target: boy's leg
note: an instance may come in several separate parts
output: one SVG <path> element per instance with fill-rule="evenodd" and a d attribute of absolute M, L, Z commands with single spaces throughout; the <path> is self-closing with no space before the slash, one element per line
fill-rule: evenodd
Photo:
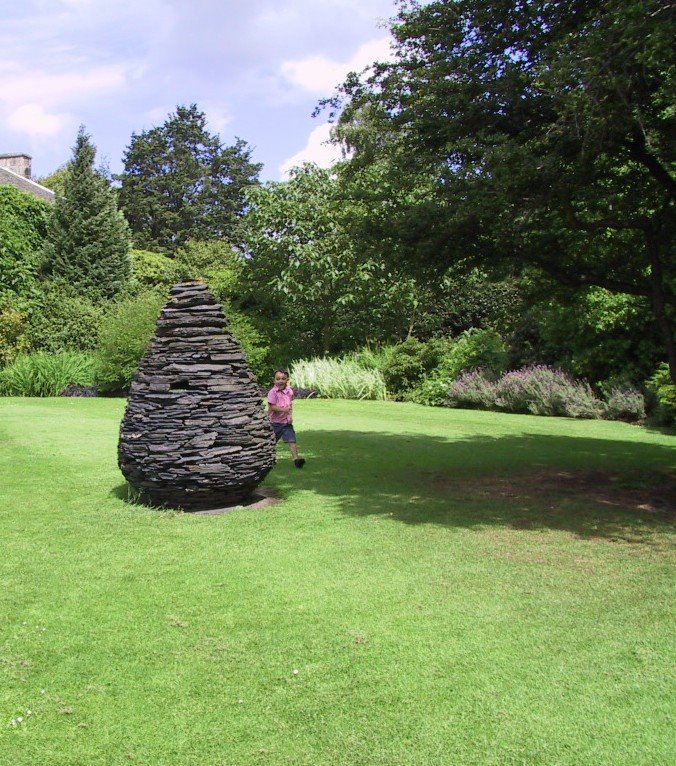
<path fill-rule="evenodd" d="M 296 442 L 289 442 L 288 445 L 290 449 L 294 462 L 295 468 L 302 468 L 305 463 L 305 459 L 299 457 L 298 452 L 297 446 Z"/>
<path fill-rule="evenodd" d="M 298 457 L 298 446 L 296 443 L 296 433 L 293 429 L 293 426 L 289 426 L 289 429 L 287 433 L 289 439 L 287 443 L 291 452 L 291 456 L 293 459 L 293 464 L 298 468 L 302 468 L 305 464 L 305 458 Z"/>
<path fill-rule="evenodd" d="M 299 457 L 295 436 L 295 432 L 292 426 L 288 426 L 283 436 L 284 440 L 288 445 L 296 468 L 302 468 L 305 463 L 305 459 Z"/>

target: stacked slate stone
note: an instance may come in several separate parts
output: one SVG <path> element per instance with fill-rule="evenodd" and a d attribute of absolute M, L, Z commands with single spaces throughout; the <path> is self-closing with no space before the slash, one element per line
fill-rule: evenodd
<path fill-rule="evenodd" d="M 275 438 L 263 406 L 259 388 L 240 347 L 227 330 L 227 321 L 220 306 L 205 285 L 187 281 L 172 287 L 170 300 L 159 316 L 156 334 L 136 373 L 130 389 L 126 411 L 121 424 L 118 457 L 120 469 L 130 484 L 137 489 L 143 502 L 194 511 L 212 509 L 238 503 L 247 498 L 273 467 L 275 460 Z"/>

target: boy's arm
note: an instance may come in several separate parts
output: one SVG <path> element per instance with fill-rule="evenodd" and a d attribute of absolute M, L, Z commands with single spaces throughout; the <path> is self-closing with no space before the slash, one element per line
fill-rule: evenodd
<path fill-rule="evenodd" d="M 268 394 L 268 408 L 270 412 L 275 412 L 283 414 L 289 412 L 291 408 L 286 408 L 281 406 L 277 404 L 277 398 L 274 391 L 273 391 Z"/>
<path fill-rule="evenodd" d="M 281 413 L 286 413 L 290 412 L 291 408 L 287 408 L 268 402 L 269 411 Z"/>

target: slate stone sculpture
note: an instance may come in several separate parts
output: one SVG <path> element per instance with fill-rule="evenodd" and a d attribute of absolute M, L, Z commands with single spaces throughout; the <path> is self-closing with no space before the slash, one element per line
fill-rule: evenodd
<path fill-rule="evenodd" d="M 194 511 L 211 509 L 238 503 L 247 498 L 273 467 L 275 460 L 275 438 L 264 409 L 259 387 L 238 344 L 227 330 L 227 321 L 220 306 L 206 286 L 195 281 L 174 285 L 169 302 L 160 313 L 155 337 L 140 363 L 129 392 L 127 407 L 121 424 L 118 457 L 119 468 L 130 484 L 139 491 L 142 502 Z"/>

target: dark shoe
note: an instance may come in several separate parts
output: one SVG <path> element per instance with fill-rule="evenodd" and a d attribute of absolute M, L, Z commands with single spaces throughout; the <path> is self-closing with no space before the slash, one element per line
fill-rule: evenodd
<path fill-rule="evenodd" d="M 304 466 L 306 461 L 302 458 L 299 458 L 294 460 L 294 464 L 296 468 L 300 469 Z"/>

